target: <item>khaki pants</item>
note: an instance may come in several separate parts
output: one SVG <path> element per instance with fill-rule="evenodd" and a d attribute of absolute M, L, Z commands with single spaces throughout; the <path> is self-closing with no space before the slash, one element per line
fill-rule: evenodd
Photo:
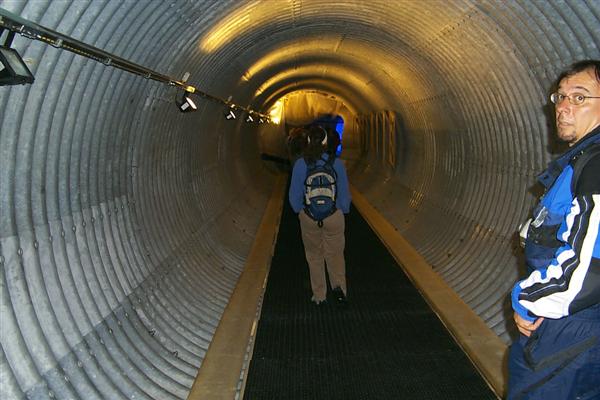
<path fill-rule="evenodd" d="M 326 299 L 326 295 L 327 289 L 325 271 L 325 261 L 332 289 L 340 287 L 345 294 L 347 293 L 345 271 L 345 260 L 344 256 L 345 238 L 344 234 L 345 226 L 344 214 L 341 210 L 337 210 L 334 214 L 323 220 L 323 226 L 319 227 L 316 221 L 312 220 L 304 211 L 299 212 L 299 217 L 306 258 L 309 266 L 311 286 L 313 294 L 313 301 L 319 302 Z"/>

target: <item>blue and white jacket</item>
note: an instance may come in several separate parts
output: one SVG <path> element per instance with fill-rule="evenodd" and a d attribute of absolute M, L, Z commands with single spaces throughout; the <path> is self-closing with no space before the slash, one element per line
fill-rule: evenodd
<path fill-rule="evenodd" d="M 577 187 L 572 191 L 573 167 L 571 161 L 591 146 L 600 143 L 600 127 L 597 127 L 559 158 L 550 164 L 548 169 L 537 178 L 547 189 L 534 213 L 533 224 L 542 225 L 540 229 L 556 227 L 553 241 L 555 248 L 545 254 L 531 241 L 526 242 L 525 251 L 528 265 L 536 269 L 527 277 L 515 285 L 512 292 L 512 307 L 524 319 L 533 321 L 539 317 L 556 319 L 571 315 L 579 311 L 600 303 L 600 156 L 595 156 L 587 162 L 577 181 Z"/>

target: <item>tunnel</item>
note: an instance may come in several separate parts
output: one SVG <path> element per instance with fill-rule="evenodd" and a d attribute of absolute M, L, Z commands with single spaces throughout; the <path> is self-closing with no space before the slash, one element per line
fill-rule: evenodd
<path fill-rule="evenodd" d="M 0 186 L 1 350 L 0 399 L 95 398 L 186 399 L 250 255 L 275 186 L 285 171 L 287 129 L 329 115 L 344 121 L 342 152 L 353 188 L 414 248 L 427 264 L 505 346 L 515 338 L 508 293 L 524 270 L 516 232 L 540 193 L 534 178 L 564 147 L 556 138 L 548 96 L 555 79 L 566 66 L 580 59 L 600 58 L 600 5 L 599 1 L 462 0 L 440 1 L 207 0 L 125 1 L 0 0 L 0 17 L 14 16 L 191 85 L 209 96 L 196 96 L 197 111 L 181 114 L 175 103 L 182 90 L 60 46 L 17 32 L 12 44 L 36 79 L 32 84 L 0 87 Z M 264 124 L 246 122 L 248 109 L 271 118 Z M 241 106 L 235 119 L 226 119 L 227 103 Z"/>

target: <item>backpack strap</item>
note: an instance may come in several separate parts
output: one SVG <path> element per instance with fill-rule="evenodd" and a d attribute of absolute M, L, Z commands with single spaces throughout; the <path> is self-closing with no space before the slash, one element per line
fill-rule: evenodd
<path fill-rule="evenodd" d="M 578 181 L 581 174 L 587 163 L 595 157 L 600 155 L 600 144 L 593 144 L 572 158 L 571 163 L 573 170 L 573 176 L 571 182 L 571 192 L 575 193 L 577 186 Z"/>
<path fill-rule="evenodd" d="M 322 156 L 321 158 L 325 163 L 326 164 L 330 166 L 332 170 L 335 174 L 334 178 L 337 180 L 337 173 L 335 170 L 334 164 L 335 162 L 335 157 L 330 155 L 329 154 L 327 159 L 324 159 Z"/>

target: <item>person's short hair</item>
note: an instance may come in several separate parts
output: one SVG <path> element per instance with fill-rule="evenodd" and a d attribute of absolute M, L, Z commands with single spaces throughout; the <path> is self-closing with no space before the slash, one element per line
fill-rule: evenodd
<path fill-rule="evenodd" d="M 600 83 L 600 60 L 588 59 L 590 60 L 583 60 L 576 62 L 564 71 L 560 75 L 556 82 L 557 86 L 559 85 L 562 80 L 589 69 L 592 69 L 595 73 L 596 80 Z"/>

